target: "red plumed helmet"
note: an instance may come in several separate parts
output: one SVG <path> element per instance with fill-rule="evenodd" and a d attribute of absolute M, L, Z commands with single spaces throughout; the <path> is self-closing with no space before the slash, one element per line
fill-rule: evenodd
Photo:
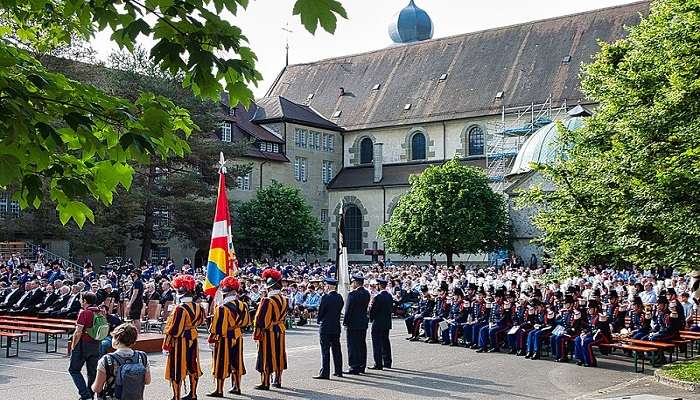
<path fill-rule="evenodd" d="M 228 276 L 221 281 L 219 286 L 220 288 L 223 292 L 238 291 L 240 288 L 240 284 L 239 280 L 233 277 L 229 276 Z"/>
<path fill-rule="evenodd" d="M 270 286 L 281 281 L 282 280 L 282 276 L 281 272 L 273 268 L 268 268 L 263 271 L 261 276 L 264 281 L 266 281 L 267 285 Z"/>
<path fill-rule="evenodd" d="M 172 284 L 173 288 L 178 289 L 184 289 L 189 292 L 193 292 L 195 288 L 196 284 L 194 278 L 190 275 L 182 274 L 175 277 Z"/>

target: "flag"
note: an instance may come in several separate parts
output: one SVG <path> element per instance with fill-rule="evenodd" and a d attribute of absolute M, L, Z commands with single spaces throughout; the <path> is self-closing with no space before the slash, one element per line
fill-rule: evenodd
<path fill-rule="evenodd" d="M 230 218 L 227 195 L 225 183 L 225 171 L 223 155 L 221 153 L 221 166 L 219 170 L 219 180 L 217 200 L 208 259 L 206 279 L 204 285 L 204 293 L 210 296 L 216 296 L 219 284 L 226 276 L 235 276 L 238 268 L 238 263 L 234 249 L 232 239 Z"/>
<path fill-rule="evenodd" d="M 338 248 L 337 246 L 336 269 L 336 278 L 338 281 L 338 293 L 346 299 L 350 285 L 350 281 L 348 261 L 348 253 L 344 237 L 344 218 L 343 207 L 340 208 L 337 240 Z"/>

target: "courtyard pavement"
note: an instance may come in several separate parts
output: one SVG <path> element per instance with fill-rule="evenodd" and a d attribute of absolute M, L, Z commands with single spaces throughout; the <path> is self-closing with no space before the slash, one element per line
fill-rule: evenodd
<path fill-rule="evenodd" d="M 699 399 L 700 395 L 666 387 L 655 382 L 653 376 L 653 368 L 648 368 L 644 374 L 633 373 L 631 361 L 621 357 L 599 357 L 599 368 L 578 367 L 572 362 L 561 364 L 546 359 L 534 361 L 505 354 L 476 354 L 474 350 L 406 341 L 403 321 L 395 320 L 391 336 L 394 356 L 393 369 L 381 371 L 369 371 L 366 375 L 337 378 L 330 381 L 320 381 L 310 378 L 317 374 L 320 361 L 316 324 L 289 330 L 287 338 L 289 368 L 283 376 L 284 388 L 265 392 L 253 390 L 260 377 L 255 370 L 255 345 L 250 335 L 246 335 L 244 347 L 246 367 L 248 371 L 243 380 L 243 395 L 226 397 L 250 399 L 388 399 L 575 399 L 580 400 L 621 398 L 634 400 Z M 19 358 L 12 359 L 0 358 L 0 400 L 58 400 L 79 398 L 67 371 L 68 360 L 65 356 L 65 344 L 61 354 L 44 354 L 42 345 L 24 343 Z M 146 388 L 145 400 L 166 400 L 171 397 L 169 388 L 164 378 L 164 358 L 160 353 L 149 354 L 154 382 Z M 201 380 L 198 392 L 200 400 L 205 398 L 204 394 L 213 389 L 213 380 L 210 374 L 211 354 L 205 340 L 200 340 L 202 366 L 205 373 Z M 371 344 L 368 339 L 368 365 L 372 365 L 371 356 Z M 347 354 L 343 340 L 344 360 L 347 364 Z"/>

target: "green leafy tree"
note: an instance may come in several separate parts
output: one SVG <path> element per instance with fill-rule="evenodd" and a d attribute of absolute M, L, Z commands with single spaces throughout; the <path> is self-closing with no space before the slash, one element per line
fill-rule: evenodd
<path fill-rule="evenodd" d="M 237 217 L 233 225 L 243 246 L 259 257 L 266 254 L 276 258 L 290 253 L 305 254 L 314 254 L 320 249 L 322 228 L 318 219 L 313 213 L 299 189 L 274 182 L 270 185 L 258 190 L 255 198 L 240 205 L 237 211 Z"/>
<path fill-rule="evenodd" d="M 47 198 L 55 204 L 61 222 L 65 224 L 72 218 L 81 227 L 87 219 L 94 220 L 94 213 L 87 204 L 89 198 L 110 206 L 119 187 L 130 188 L 135 173 L 130 161 L 146 163 L 154 157 L 183 156 L 191 150 L 186 140 L 195 127 L 187 111 L 166 98 L 143 92 L 134 100 L 130 101 L 49 71 L 35 56 L 35 52 L 46 53 L 69 45 L 76 38 L 89 41 L 97 32 L 112 30 L 111 40 L 123 49 L 134 50 L 138 37 L 150 37 L 156 42 L 148 55 L 158 67 L 174 76 L 181 76 L 184 87 L 201 97 L 217 101 L 224 86 L 235 105 L 239 100 L 246 104 L 252 99 L 252 93 L 248 86 L 257 84 L 261 77 L 255 67 L 256 57 L 241 30 L 220 16 L 225 10 L 236 16 L 249 0 L 34 0 L 28 1 L 0 0 L 0 161 L 0 188 L 14 188 L 22 207 L 39 207 Z M 344 8 L 335 0 L 296 0 L 293 11 L 309 31 L 315 32 L 318 24 L 331 33 L 335 28 L 337 17 L 347 17 Z"/>
<path fill-rule="evenodd" d="M 678 0 L 658 0 L 652 3 L 650 15 L 637 26 L 630 28 L 628 37 L 612 44 L 604 44 L 592 63 L 583 68 L 583 88 L 588 98 L 598 101 L 600 105 L 582 129 L 571 132 L 561 130 L 560 141 L 561 161 L 550 166 L 539 166 L 540 171 L 556 185 L 553 193 L 537 189 L 524 196 L 525 203 L 542 208 L 533 220 L 545 233 L 538 241 L 553 255 L 557 265 L 574 270 L 591 264 L 608 263 L 618 266 L 697 268 L 700 258 L 700 83 L 700 7 L 696 1 Z"/>
<path fill-rule="evenodd" d="M 487 177 L 480 169 L 460 164 L 459 160 L 453 159 L 441 165 L 428 167 L 422 174 L 410 177 L 411 188 L 407 194 L 401 198 L 392 213 L 390 220 L 380 227 L 379 233 L 389 250 L 408 256 L 416 256 L 424 254 L 445 254 L 449 266 L 455 254 L 469 254 L 494 251 L 507 245 L 509 236 L 509 228 L 505 202 L 502 196 L 492 191 Z"/>

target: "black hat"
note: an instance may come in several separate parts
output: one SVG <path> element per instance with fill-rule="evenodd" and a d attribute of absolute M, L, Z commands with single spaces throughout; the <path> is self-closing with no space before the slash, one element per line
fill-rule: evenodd
<path fill-rule="evenodd" d="M 447 292 L 449 290 L 449 286 L 446 282 L 442 282 L 440 285 L 439 290 L 445 292 Z"/>
<path fill-rule="evenodd" d="M 364 283 L 365 278 L 364 277 L 364 276 L 360 274 L 359 274 L 352 275 L 351 280 L 352 281 L 356 281 L 360 283 Z"/>
<path fill-rule="evenodd" d="M 530 306 L 535 307 L 540 305 L 543 303 L 538 299 L 531 299 L 529 303 Z"/>
<path fill-rule="evenodd" d="M 666 292 L 668 296 L 672 295 L 676 295 L 676 292 L 674 288 L 669 288 L 665 290 L 667 291 Z"/>
<path fill-rule="evenodd" d="M 477 288 L 477 285 L 474 283 L 469 283 L 468 286 L 468 290 L 475 290 L 476 292 Z"/>
<path fill-rule="evenodd" d="M 514 298 L 517 297 L 516 292 L 514 290 L 510 290 L 508 293 L 508 297 L 510 298 Z"/>
<path fill-rule="evenodd" d="M 420 287 L 420 291 L 424 293 L 429 291 L 427 290 L 429 290 L 427 285 L 421 285 Z"/>
<path fill-rule="evenodd" d="M 329 278 L 325 278 L 324 281 L 325 283 L 333 286 L 337 286 L 338 285 L 338 281 L 335 279 L 328 277 Z"/>
<path fill-rule="evenodd" d="M 456 286 L 453 290 L 453 294 L 462 297 L 464 297 L 464 294 L 461 288 L 457 287 Z"/>
<path fill-rule="evenodd" d="M 533 291 L 533 296 L 538 297 L 542 297 L 542 293 L 541 289 L 537 288 L 536 287 Z"/>
<path fill-rule="evenodd" d="M 564 296 L 564 304 L 572 304 L 574 303 L 574 299 L 572 295 L 568 294 Z"/>
<path fill-rule="evenodd" d="M 486 292 L 484 288 L 482 287 L 478 290 L 478 294 L 485 295 L 486 295 Z"/>
<path fill-rule="evenodd" d="M 376 282 L 380 285 L 384 286 L 388 284 L 387 280 L 386 280 L 382 278 L 376 278 Z"/>
<path fill-rule="evenodd" d="M 659 296 L 657 300 L 657 304 L 669 304 L 669 302 L 666 296 Z"/>
<path fill-rule="evenodd" d="M 560 291 L 556 291 L 554 294 L 554 296 L 555 298 L 560 300 L 563 299 L 564 296 L 562 292 Z"/>
<path fill-rule="evenodd" d="M 504 298 L 505 296 L 505 290 L 500 289 L 496 291 L 494 295 L 495 297 L 499 297 Z"/>
<path fill-rule="evenodd" d="M 641 298 L 642 297 L 636 296 L 633 299 L 632 304 L 635 305 L 643 306 L 643 302 Z"/>
<path fill-rule="evenodd" d="M 619 295 L 617 291 L 613 290 L 609 292 L 608 297 L 611 298 L 619 298 Z"/>
<path fill-rule="evenodd" d="M 597 308 L 599 307 L 599 303 L 597 301 L 593 300 L 589 300 L 587 306 L 587 308 Z"/>

